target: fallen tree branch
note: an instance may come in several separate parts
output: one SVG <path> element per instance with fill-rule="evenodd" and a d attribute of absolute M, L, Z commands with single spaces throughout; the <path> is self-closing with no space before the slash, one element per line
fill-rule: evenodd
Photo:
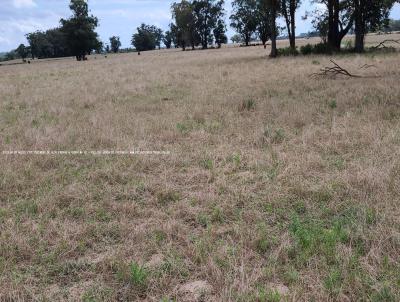
<path fill-rule="evenodd" d="M 335 78 L 337 75 L 341 75 L 349 77 L 360 78 L 362 77 L 358 75 L 355 75 L 351 73 L 337 64 L 335 61 L 331 60 L 329 61 L 335 66 L 331 67 L 326 67 L 321 69 L 319 73 L 314 73 L 310 76 L 314 77 L 318 77 L 318 76 Z"/>
<path fill-rule="evenodd" d="M 400 40 L 399 40 L 387 39 L 389 40 L 385 40 L 378 44 L 377 46 L 371 48 L 376 49 L 387 48 L 386 43 L 391 43 L 400 44 Z"/>
<path fill-rule="evenodd" d="M 377 66 L 373 65 L 366 64 L 362 65 L 359 69 L 366 69 L 373 68 L 377 68 Z"/>

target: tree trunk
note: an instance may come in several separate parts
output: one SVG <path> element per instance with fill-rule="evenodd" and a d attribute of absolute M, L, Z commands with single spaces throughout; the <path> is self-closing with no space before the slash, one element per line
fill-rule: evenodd
<path fill-rule="evenodd" d="M 277 41 L 276 43 L 277 35 L 276 24 L 277 12 L 274 8 L 271 12 L 271 50 L 270 57 L 272 58 L 276 58 L 277 56 Z"/>
<path fill-rule="evenodd" d="M 340 51 L 341 41 L 339 38 L 339 0 L 328 0 L 328 9 L 329 17 L 328 21 L 329 25 L 328 38 L 328 43 L 332 49 L 336 51 Z"/>
<path fill-rule="evenodd" d="M 363 14 L 363 9 L 361 3 L 363 3 L 359 0 L 354 0 L 355 6 L 355 36 L 356 34 L 355 42 L 355 52 L 360 53 L 364 52 L 365 31 L 365 24 Z"/>
<path fill-rule="evenodd" d="M 290 24 L 291 28 L 290 47 L 294 50 L 296 49 L 296 25 L 295 15 L 296 9 L 296 2 L 295 0 L 291 0 L 290 15 L 291 13 L 291 20 Z"/>
<path fill-rule="evenodd" d="M 365 35 L 363 34 L 356 34 L 355 51 L 359 53 L 363 53 L 365 48 L 365 42 L 364 44 L 365 39 Z"/>
<path fill-rule="evenodd" d="M 276 37 L 272 37 L 271 40 L 271 50 L 270 57 L 272 58 L 276 58 L 277 56 L 277 50 L 276 41 Z"/>

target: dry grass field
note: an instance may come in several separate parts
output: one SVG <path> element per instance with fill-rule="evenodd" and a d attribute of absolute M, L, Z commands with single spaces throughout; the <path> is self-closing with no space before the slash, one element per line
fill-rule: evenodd
<path fill-rule="evenodd" d="M 188 52 L 176 50 L 114 55 L 79 62 L 69 59 L 0 67 L 0 151 L 17 150 L 85 151 L 130 150 L 169 151 L 171 154 L 103 155 L 0 155 L 0 301 L 400 301 L 400 53 L 334 56 L 336 63 L 365 78 L 310 78 L 311 74 L 330 64 L 330 56 L 268 58 L 262 46 Z M 358 69 L 365 64 L 376 65 L 368 69 Z M 370 43 L 386 37 L 374 36 Z"/>

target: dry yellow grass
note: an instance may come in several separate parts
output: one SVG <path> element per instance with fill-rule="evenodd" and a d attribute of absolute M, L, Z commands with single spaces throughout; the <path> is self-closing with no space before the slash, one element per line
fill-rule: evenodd
<path fill-rule="evenodd" d="M 0 67 L 0 150 L 148 150 L 171 151 L 170 155 L 97 156 L 89 155 L 0 155 L 0 300 L 77 301 L 159 301 L 163 299 L 219 301 L 334 301 L 395 301 L 400 299 L 400 212 L 398 207 L 400 199 L 400 57 L 398 53 L 362 56 L 348 55 L 334 57 L 337 62 L 355 73 L 368 76 L 360 79 L 311 79 L 309 75 L 330 64 L 327 56 L 268 59 L 262 46 L 190 52 L 174 50 L 100 57 L 79 63 L 70 59 Z M 374 64 L 377 68 L 358 70 L 363 64 Z"/>

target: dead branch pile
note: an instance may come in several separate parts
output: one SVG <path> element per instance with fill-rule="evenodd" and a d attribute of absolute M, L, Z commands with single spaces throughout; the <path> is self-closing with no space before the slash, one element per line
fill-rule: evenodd
<path fill-rule="evenodd" d="M 355 75 L 351 73 L 337 64 L 335 61 L 331 60 L 329 61 L 335 66 L 331 67 L 325 67 L 320 70 L 320 72 L 316 73 L 314 73 L 310 76 L 315 77 L 319 77 L 317 76 L 326 77 L 335 78 L 336 76 L 341 75 L 349 77 L 359 78 L 362 76 L 356 75 Z"/>

